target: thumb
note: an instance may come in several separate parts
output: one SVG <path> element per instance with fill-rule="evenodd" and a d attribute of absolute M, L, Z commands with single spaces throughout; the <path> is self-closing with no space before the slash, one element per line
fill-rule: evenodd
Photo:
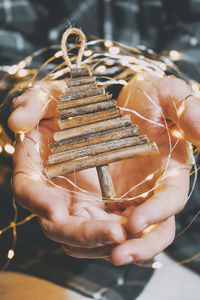
<path fill-rule="evenodd" d="M 200 101 L 194 97 L 193 93 L 189 85 L 184 81 L 179 79 L 169 78 L 164 78 L 159 80 L 159 84 L 158 86 L 161 92 L 164 101 L 163 103 L 166 114 L 166 118 L 172 120 L 182 132 L 185 139 L 193 143 L 194 145 L 199 146 L 200 144 L 200 128 L 199 124 L 200 116 Z"/>
<path fill-rule="evenodd" d="M 58 101 L 59 96 L 64 93 L 64 82 L 61 81 L 49 82 L 40 81 L 35 84 L 22 95 L 18 97 L 13 100 L 12 105 L 13 110 L 8 120 L 8 125 L 11 130 L 16 133 L 27 132 L 35 128 L 39 121 L 43 119 L 50 119 L 56 116 L 56 109 Z"/>

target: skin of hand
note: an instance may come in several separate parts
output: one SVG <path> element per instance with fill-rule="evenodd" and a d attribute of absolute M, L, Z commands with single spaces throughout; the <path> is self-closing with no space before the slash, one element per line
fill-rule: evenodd
<path fill-rule="evenodd" d="M 127 86 L 123 88 L 118 98 L 118 105 L 135 111 L 147 119 L 154 121 L 154 125 L 132 113 L 131 115 L 133 123 L 139 125 L 140 134 L 147 134 L 150 140 L 156 142 L 159 149 L 159 154 L 128 159 L 110 165 L 110 170 L 118 197 L 121 196 L 148 176 L 154 172 L 153 178 L 129 192 L 125 197 L 136 199 L 129 201 L 123 202 L 113 210 L 113 205 L 109 205 L 113 213 L 108 213 L 104 210 L 105 206 L 101 201 L 97 201 L 94 195 L 100 197 L 100 190 L 95 169 L 86 170 L 67 177 L 78 185 L 81 189 L 85 189 L 91 193 L 83 197 L 83 193 L 71 192 L 74 188 L 62 179 L 55 179 L 55 184 L 68 188 L 69 192 L 59 189 L 42 179 L 36 180 L 31 176 L 37 168 L 42 173 L 42 161 L 46 161 L 49 153 L 48 145 L 52 140 L 53 132 L 59 130 L 56 117 L 57 101 L 49 101 L 51 95 L 57 100 L 64 92 L 64 85 L 62 81 L 56 82 L 42 82 L 36 83 L 49 94 L 43 98 L 37 89 L 27 90 L 24 94 L 13 101 L 13 110 L 8 121 L 9 128 L 17 133 L 25 132 L 25 138 L 23 144 L 18 138 L 14 159 L 13 189 L 17 201 L 25 208 L 37 214 L 42 228 L 46 236 L 62 244 L 66 253 L 72 256 L 80 258 L 105 258 L 118 265 L 148 260 L 163 250 L 174 240 L 175 228 L 174 216 L 183 209 L 186 203 L 189 187 L 189 173 L 193 162 L 191 152 L 187 140 L 199 147 L 200 141 L 200 129 L 198 125 L 200 114 L 200 102 L 193 97 L 190 89 L 183 80 L 168 77 L 160 78 L 144 74 L 144 81 L 137 81 L 134 77 Z M 170 132 L 172 147 L 176 144 L 169 161 L 169 137 L 163 117 L 164 115 Z M 173 134 L 173 130 L 178 130 L 183 134 L 179 142 Z M 145 197 L 136 197 L 151 190 L 156 184 L 156 188 Z M 35 147 L 37 141 L 40 145 L 40 154 Z M 160 180 L 165 169 L 167 175 Z M 184 105 L 184 109 L 179 114 L 179 108 Z M 37 132 L 36 128 L 37 122 L 40 121 Z"/>

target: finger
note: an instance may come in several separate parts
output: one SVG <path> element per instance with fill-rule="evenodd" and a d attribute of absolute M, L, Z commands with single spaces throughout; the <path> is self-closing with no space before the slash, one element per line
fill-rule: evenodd
<path fill-rule="evenodd" d="M 101 258 L 108 259 L 110 254 L 112 250 L 115 246 L 114 245 L 110 245 L 101 247 L 91 248 L 74 247 L 67 245 L 63 244 L 62 247 L 66 254 L 76 258 L 84 259 L 99 259 Z"/>
<path fill-rule="evenodd" d="M 152 197 L 145 202 L 134 208 L 128 219 L 127 227 L 130 232 L 135 234 L 141 232 L 142 230 L 150 225 L 158 223 L 176 214 L 181 211 L 184 207 L 187 201 L 189 188 L 189 171 L 186 169 L 178 169 L 172 168 L 166 175 L 167 177 L 162 181 L 160 187 L 156 191 Z"/>
<path fill-rule="evenodd" d="M 200 128 L 199 124 L 200 114 L 200 102 L 194 97 L 190 87 L 186 83 L 185 81 L 176 78 L 172 78 L 168 77 L 169 78 L 163 78 L 159 80 L 157 85 L 160 91 L 161 91 L 161 95 L 163 102 L 164 109 L 166 114 L 166 118 L 172 120 L 183 132 L 184 137 L 191 142 L 196 145 L 200 145 Z"/>
<path fill-rule="evenodd" d="M 22 145 L 21 141 L 17 143 L 15 150 L 15 155 L 13 158 L 14 168 L 12 185 L 13 183 L 13 189 L 14 195 L 17 201 L 25 208 L 41 216 L 49 218 L 53 215 L 58 214 L 60 218 L 65 217 L 68 212 L 67 208 L 69 199 L 67 194 L 65 194 L 60 190 L 46 184 L 46 180 L 42 177 L 42 169 L 40 155 L 35 149 L 35 144 L 34 140 L 37 141 L 37 136 L 36 131 L 33 130 L 28 136 L 30 138 L 25 138 Z M 57 198 L 60 201 L 56 201 Z"/>
<path fill-rule="evenodd" d="M 70 210 L 70 211 L 72 215 L 82 217 L 87 219 L 104 220 L 110 220 L 118 222 L 121 224 L 123 224 L 127 222 L 127 219 L 119 215 L 114 214 L 110 214 L 100 208 L 97 207 L 86 201 L 80 201 L 82 202 L 75 203 Z"/>
<path fill-rule="evenodd" d="M 185 81 L 177 78 L 165 77 L 161 78 L 147 74 L 143 74 L 144 80 L 142 81 L 138 81 L 133 78 L 129 85 L 124 88 L 121 93 L 118 100 L 120 106 L 126 105 L 126 99 L 131 99 L 130 95 L 134 95 L 134 102 L 128 102 L 129 106 L 147 118 L 162 123 L 161 119 L 160 110 L 155 107 L 151 102 L 152 100 L 156 106 L 157 105 L 161 107 L 166 119 L 173 121 L 182 132 L 184 137 L 195 145 L 200 145 L 200 128 L 199 124 L 200 114 L 200 102 L 194 97 L 191 89 Z M 145 125 L 145 132 L 150 135 L 154 127 L 153 123 L 151 126 L 151 132 Z M 139 117 L 136 122 L 141 125 L 144 123 Z M 142 126 L 140 128 L 142 131 Z"/>
<path fill-rule="evenodd" d="M 122 265 L 135 262 L 140 262 L 148 260 L 152 258 L 156 255 L 162 251 L 173 241 L 175 233 L 175 224 L 174 217 L 172 217 L 158 225 L 151 231 L 143 235 L 141 238 L 129 240 L 120 245 L 116 246 L 111 253 L 110 258 L 113 263 L 117 265 Z"/>
<path fill-rule="evenodd" d="M 28 89 L 24 94 L 18 97 L 13 100 L 13 111 L 10 116 L 8 120 L 8 125 L 11 130 L 17 133 L 23 132 L 27 132 L 34 128 L 42 118 L 51 118 L 56 116 L 56 109 L 58 98 L 63 92 L 63 82 L 62 81 L 58 82 L 49 83 L 45 82 L 40 82 L 35 85 L 35 88 Z"/>
<path fill-rule="evenodd" d="M 55 218 L 51 221 L 44 219 L 40 219 L 40 223 L 42 227 L 44 234 L 49 238 L 57 242 L 70 245 L 70 246 L 91 248 L 98 247 L 110 244 L 116 244 L 123 242 L 126 238 L 126 234 L 124 228 L 118 223 L 113 221 L 101 220 L 86 220 L 80 217 L 68 216 L 65 220 L 55 219 Z"/>

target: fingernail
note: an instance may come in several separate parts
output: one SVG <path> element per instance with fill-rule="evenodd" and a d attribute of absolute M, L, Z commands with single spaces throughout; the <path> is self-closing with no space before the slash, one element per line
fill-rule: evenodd
<path fill-rule="evenodd" d="M 115 264 L 117 265 L 121 265 L 130 264 L 134 262 L 134 260 L 132 256 L 128 256 L 126 257 L 125 257 L 123 261 L 119 263 Z"/>
<path fill-rule="evenodd" d="M 134 260 L 132 256 L 127 256 L 124 260 L 124 264 L 129 264 L 134 262 Z"/>

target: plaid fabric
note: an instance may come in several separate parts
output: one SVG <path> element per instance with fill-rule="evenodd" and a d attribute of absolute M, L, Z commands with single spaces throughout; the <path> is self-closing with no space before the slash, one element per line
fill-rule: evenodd
<path fill-rule="evenodd" d="M 64 0 L 58 0 L 55 5 L 55 1 L 49 0 L 0 0 L 0 65 L 9 64 L 14 64 L 28 55 L 32 54 L 36 50 L 48 45 L 59 43 L 61 35 L 68 25 L 74 22 L 76 25 L 81 27 L 87 35 L 92 34 L 99 35 L 98 30 L 99 25 L 97 21 L 98 17 L 98 0 L 74 0 L 73 2 Z M 92 11 L 92 14 L 88 14 L 88 10 Z"/>
<path fill-rule="evenodd" d="M 0 26 L 5 26 L 9 25 L 11 28 L 15 28 L 15 30 L 23 30 L 24 32 L 28 32 L 33 29 L 28 26 L 23 26 L 28 22 L 29 24 L 33 23 L 37 21 L 37 13 L 35 9 L 31 3 L 27 0 L 1 0 L 0 5 Z"/>
<path fill-rule="evenodd" d="M 0 28 L 1 26 L 0 34 L 0 38 L 1 42 L 0 47 L 0 56 L 1 54 L 0 62 L 4 62 L 11 63 L 22 58 L 26 55 L 31 53 L 34 48 L 33 42 L 31 40 L 31 36 L 35 31 L 37 24 L 39 20 L 39 14 L 38 7 L 33 5 L 29 0 L 0 0 Z"/>

